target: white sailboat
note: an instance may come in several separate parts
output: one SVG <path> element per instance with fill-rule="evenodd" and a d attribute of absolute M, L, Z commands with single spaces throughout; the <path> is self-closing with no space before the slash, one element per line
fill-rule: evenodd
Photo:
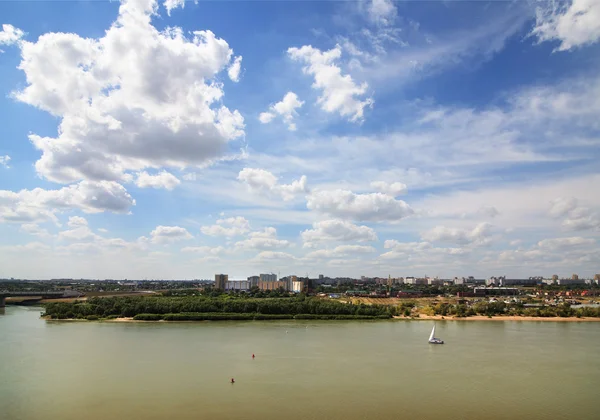
<path fill-rule="evenodd" d="M 435 337 L 435 323 L 434 325 L 429 338 L 429 343 L 432 344 L 444 344 L 444 341 L 440 339 Z"/>

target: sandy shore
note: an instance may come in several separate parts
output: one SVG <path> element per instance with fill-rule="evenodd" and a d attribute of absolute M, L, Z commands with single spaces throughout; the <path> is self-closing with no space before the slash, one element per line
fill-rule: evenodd
<path fill-rule="evenodd" d="M 600 317 L 583 317 L 579 318 L 575 317 L 543 317 L 521 316 L 498 316 L 490 317 L 478 315 L 477 316 L 461 317 L 446 316 L 436 315 L 432 316 L 428 315 L 421 315 L 418 317 L 413 318 L 409 317 L 399 316 L 394 317 L 395 319 L 416 320 L 433 320 L 456 321 L 531 321 L 554 322 L 600 322 Z"/>

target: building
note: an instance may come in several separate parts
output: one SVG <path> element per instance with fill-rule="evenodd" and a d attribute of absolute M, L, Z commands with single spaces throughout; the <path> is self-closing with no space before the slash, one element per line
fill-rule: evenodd
<path fill-rule="evenodd" d="M 488 286 L 533 286 L 537 285 L 542 284 L 544 278 L 540 277 L 530 277 L 527 279 L 508 279 L 504 276 L 499 277 L 492 277 L 484 283 Z"/>
<path fill-rule="evenodd" d="M 284 289 L 282 290 L 287 290 L 287 282 L 283 281 L 260 281 L 259 279 L 258 286 L 261 291 L 275 290 Z"/>
<path fill-rule="evenodd" d="M 251 276 L 247 278 L 247 280 L 250 284 L 250 287 L 257 287 L 259 282 L 260 278 L 259 276 Z"/>
<path fill-rule="evenodd" d="M 286 290 L 291 291 L 293 291 L 293 283 L 298 281 L 298 280 L 297 276 L 293 275 L 289 275 L 287 279 L 287 285 Z"/>
<path fill-rule="evenodd" d="M 455 277 L 454 280 L 454 284 L 458 285 L 479 284 L 487 284 L 486 280 L 480 279 L 476 279 L 472 276 L 468 276 L 470 277 L 459 277 L 461 278 Z"/>
<path fill-rule="evenodd" d="M 427 284 L 432 285 L 443 285 L 444 281 L 443 280 L 436 277 L 437 278 L 427 278 Z"/>
<path fill-rule="evenodd" d="M 215 286 L 214 284 L 215 289 L 221 290 L 225 290 L 227 281 L 228 281 L 228 275 L 226 274 L 215 274 Z"/>
<path fill-rule="evenodd" d="M 292 280 L 290 292 L 291 291 L 294 293 L 301 293 L 303 290 L 303 282 L 301 281 L 293 281 Z"/>
<path fill-rule="evenodd" d="M 278 275 L 270 273 L 272 274 L 260 274 L 259 277 L 259 281 L 265 282 L 276 281 L 277 281 L 277 276 Z"/>
<path fill-rule="evenodd" d="M 570 279 L 574 280 L 578 280 L 579 278 L 577 274 L 572 274 L 572 278 Z"/>
<path fill-rule="evenodd" d="M 572 279 L 560 279 L 556 281 L 556 285 L 557 284 L 561 286 L 580 285 L 585 285 L 586 283 L 585 279 L 576 279 L 570 278 Z"/>
<path fill-rule="evenodd" d="M 226 281 L 225 286 L 225 290 L 228 291 L 248 291 L 250 288 L 250 282 L 246 280 L 233 280 L 231 281 Z"/>

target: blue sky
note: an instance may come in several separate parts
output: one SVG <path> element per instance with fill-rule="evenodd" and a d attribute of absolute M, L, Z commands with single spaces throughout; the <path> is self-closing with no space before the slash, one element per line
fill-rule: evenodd
<path fill-rule="evenodd" d="M 261 272 L 340 276 L 510 276 L 592 274 L 599 272 L 600 193 L 600 125 L 600 77 L 600 7 L 594 0 L 577 0 L 553 4 L 542 2 L 393 2 L 386 0 L 347 2 L 196 2 L 135 0 L 120 2 L 0 2 L 0 116 L 0 277 L 34 278 L 68 277 L 115 278 L 209 278 L 219 271 L 241 278 Z"/>

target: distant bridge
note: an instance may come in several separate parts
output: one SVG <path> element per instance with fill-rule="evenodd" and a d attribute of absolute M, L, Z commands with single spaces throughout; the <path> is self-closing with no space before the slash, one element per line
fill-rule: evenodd
<path fill-rule="evenodd" d="M 79 297 L 85 294 L 80 292 L 69 290 L 65 291 L 49 291 L 27 292 L 22 292 L 0 291 L 0 308 L 5 307 L 5 299 L 8 297 L 39 297 L 42 299 L 51 299 L 62 298 Z"/>

